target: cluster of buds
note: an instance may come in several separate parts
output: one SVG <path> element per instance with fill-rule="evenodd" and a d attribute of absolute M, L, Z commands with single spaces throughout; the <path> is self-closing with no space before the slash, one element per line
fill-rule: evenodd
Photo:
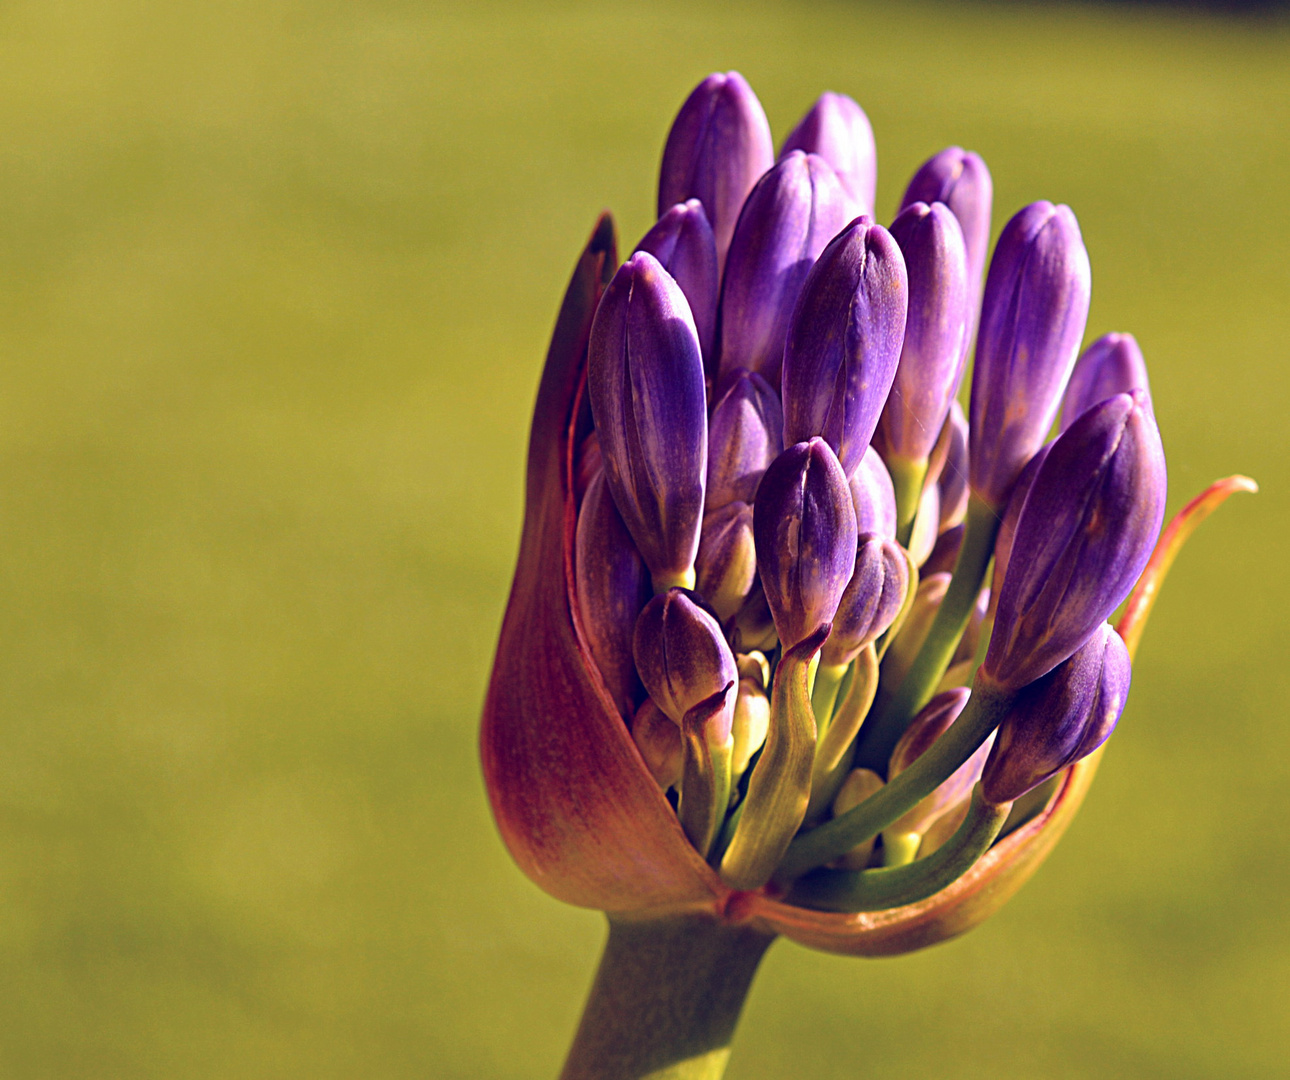
<path fill-rule="evenodd" d="M 706 911 L 837 952 L 903 952 L 961 932 L 991 913 L 1036 867 L 1078 806 L 1100 748 L 1122 715 L 1145 601 L 1136 596 L 1124 637 L 1106 621 L 1135 588 L 1153 594 L 1148 565 L 1164 519 L 1166 468 L 1141 355 L 1131 335 L 1106 335 L 1080 353 L 1090 301 L 1090 264 L 1073 212 L 1043 201 L 1023 207 L 1005 225 L 987 264 L 993 186 L 983 160 L 954 146 L 919 168 L 890 227 L 874 220 L 875 152 L 868 118 L 850 97 L 824 93 L 775 153 L 767 120 L 749 85 L 735 72 L 707 77 L 682 105 L 663 150 L 657 222 L 619 267 L 611 222 L 603 218 L 578 264 L 558 322 L 534 414 L 523 544 L 484 715 L 482 745 L 487 785 L 501 832 L 521 867 L 553 896 L 613 913 Z M 955 400 L 975 342 L 968 414 Z"/>

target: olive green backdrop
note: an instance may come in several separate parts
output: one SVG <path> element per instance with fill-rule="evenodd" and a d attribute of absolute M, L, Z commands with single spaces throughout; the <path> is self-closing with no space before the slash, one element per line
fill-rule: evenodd
<path fill-rule="evenodd" d="M 1131 329 L 1145 348 L 1171 468 L 1171 509 L 1211 479 L 1240 469 L 1264 483 L 1204 526 L 1175 569 L 1141 652 L 1130 706 L 1083 813 L 1039 876 L 992 922 L 957 942 L 895 961 L 852 961 L 776 944 L 754 986 L 730 1078 L 1246 1078 L 1282 1076 L 1290 1046 L 1290 772 L 1284 606 L 1290 298 L 1290 31 L 1286 25 L 1128 8 L 832 3 L 513 4 L 28 2 L 0 6 L 0 1075 L 11 1079 L 552 1077 L 574 1024 L 603 937 L 601 917 L 551 901 L 515 870 L 494 833 L 478 774 L 474 732 L 518 538 L 523 446 L 546 337 L 571 264 L 599 208 L 614 208 L 627 246 L 650 224 L 657 160 L 673 111 L 708 70 L 738 67 L 759 92 L 779 138 L 823 88 L 852 93 L 870 113 L 879 142 L 879 214 L 890 215 L 913 168 L 951 141 L 982 152 L 996 178 L 996 229 L 1022 203 L 1043 197 L 1073 205 L 1095 267 L 1090 335 Z"/>

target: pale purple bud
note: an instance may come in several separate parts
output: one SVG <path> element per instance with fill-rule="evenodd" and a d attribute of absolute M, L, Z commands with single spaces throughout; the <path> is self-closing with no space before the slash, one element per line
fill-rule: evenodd
<path fill-rule="evenodd" d="M 706 494 L 706 508 L 709 512 L 734 501 L 752 503 L 762 474 L 782 450 L 782 412 L 778 394 L 762 376 L 741 369 L 729 374 L 721 385 L 709 423 L 709 441 Z"/>
<path fill-rule="evenodd" d="M 833 629 L 821 652 L 821 663 L 833 665 L 849 663 L 863 648 L 872 643 L 890 627 L 902 608 L 909 585 L 909 568 L 906 558 L 894 541 L 871 533 L 859 535 L 854 570 L 839 602 L 833 621 Z"/>
<path fill-rule="evenodd" d="M 669 207 L 692 198 L 701 200 L 714 233 L 719 268 L 724 266 L 739 212 L 756 181 L 773 165 L 774 153 L 770 127 L 760 103 L 744 78 L 734 71 L 709 75 L 693 91 L 682 106 L 670 130 L 664 149 L 660 173 L 658 212 L 661 216 Z"/>
<path fill-rule="evenodd" d="M 650 773 L 663 790 L 678 786 L 682 778 L 684 761 L 680 727 L 663 713 L 652 700 L 647 699 L 636 713 L 631 726 L 632 737 Z"/>
<path fill-rule="evenodd" d="M 780 152 L 781 156 L 795 150 L 818 154 L 832 165 L 841 182 L 849 200 L 848 216 L 852 217 L 873 212 L 876 183 L 876 148 L 871 124 L 861 107 L 850 97 L 832 92 L 824 92 L 785 140 Z"/>
<path fill-rule="evenodd" d="M 1085 349 L 1077 360 L 1062 402 L 1060 430 L 1065 432 L 1083 412 L 1111 396 L 1139 389 L 1147 393 L 1147 403 L 1150 408 L 1149 384 L 1144 358 L 1133 335 L 1113 333 L 1102 336 Z"/>
<path fill-rule="evenodd" d="M 575 538 L 575 586 L 583 630 L 602 678 L 620 712 L 630 717 L 638 686 L 632 650 L 632 639 L 637 616 L 651 595 L 649 573 L 623 523 L 606 486 L 603 473 L 596 474 L 589 486 L 578 517 Z"/>
<path fill-rule="evenodd" d="M 691 583 L 704 499 L 707 445 L 706 401 L 700 348 L 689 307 L 678 285 L 651 254 L 640 251 L 618 269 L 600 302 L 591 328 L 588 357 L 588 389 L 608 485 L 623 519 L 654 578 L 656 588 Z"/>
<path fill-rule="evenodd" d="M 723 279 L 720 307 L 720 376 L 741 367 L 761 374 L 773 385 L 777 386 L 790 319 L 807 273 L 830 240 L 846 222 L 846 197 L 836 174 L 823 158 L 793 150 L 770 169 L 757 183 L 747 199 L 732 240 Z"/>
<path fill-rule="evenodd" d="M 1109 737 L 1123 711 L 1131 681 L 1131 663 L 1126 644 L 1109 624 L 1102 623 L 1079 650 L 1048 674 L 1024 688 L 1001 723 L 982 777 L 983 793 L 993 803 L 1013 801 L 1070 765 L 1094 751 Z"/>
<path fill-rule="evenodd" d="M 702 204 L 697 198 L 669 208 L 639 242 L 636 250 L 651 253 L 677 283 L 690 306 L 705 363 L 710 369 L 715 366 L 715 332 L 719 287 L 715 240 Z"/>
<path fill-rule="evenodd" d="M 849 484 L 859 531 L 878 534 L 886 539 L 895 539 L 897 532 L 897 514 L 894 487 L 889 471 L 881 456 L 871 445 L 866 451 L 859 466 L 850 478 Z"/>
<path fill-rule="evenodd" d="M 1054 444 L 1039 468 L 1019 516 L 997 609 L 995 624 L 982 672 L 1005 689 L 1016 690 L 1047 673 L 1079 649 L 1125 598 L 1143 570 L 1155 544 L 1163 518 L 1166 490 L 1165 460 L 1158 433 L 1142 390 L 1115 396 L 1087 411 Z"/>
<path fill-rule="evenodd" d="M 921 167 L 911 180 L 901 205 L 902 210 L 915 202 L 922 202 L 930 205 L 937 202 L 947 205 L 961 224 L 965 244 L 968 273 L 968 295 L 974 312 L 981 293 L 981 285 L 989 244 L 992 202 L 992 180 L 984 161 L 976 154 L 954 146 L 936 154 Z"/>
<path fill-rule="evenodd" d="M 890 227 L 903 255 L 908 276 L 908 314 L 898 368 L 882 416 L 884 442 L 888 452 L 913 462 L 927 459 L 937 441 L 961 379 L 966 358 L 965 340 L 974 299 L 970 296 L 963 234 L 956 218 L 944 204 L 916 202 L 904 209 Z"/>
<path fill-rule="evenodd" d="M 832 447 L 848 477 L 855 472 L 871 441 L 896 372 L 906 328 L 906 308 L 909 296 L 904 260 L 892 235 L 865 216 L 851 223 L 828 244 L 806 278 L 791 322 L 783 355 L 782 391 L 785 445 L 820 436 Z"/>
<path fill-rule="evenodd" d="M 768 469 L 759 488 L 754 509 L 754 531 L 760 578 L 783 649 L 791 649 L 834 618 L 838 603 L 854 569 L 857 541 L 856 518 L 846 478 L 833 452 L 822 439 L 816 438 L 788 447 Z"/>
<path fill-rule="evenodd" d="M 969 470 L 968 453 L 969 434 L 967 421 L 957 400 L 952 400 L 942 435 L 947 441 L 945 459 L 937 479 L 940 496 L 939 532 L 943 532 L 960 524 L 965 518 L 969 495 L 968 474 Z"/>
<path fill-rule="evenodd" d="M 996 246 L 986 284 L 973 378 L 970 414 L 970 476 L 973 491 L 991 507 L 1001 510 L 1024 464 L 1043 443 L 1053 423 L 1078 352 L 1088 313 L 1091 285 L 1089 261 L 1074 214 L 1067 207 L 1039 201 L 1022 209 L 1007 223 Z"/>
<path fill-rule="evenodd" d="M 640 613 L 635 627 L 633 649 L 637 670 L 651 698 L 670 719 L 679 725 L 689 710 L 738 682 L 738 674 L 734 656 L 715 618 L 682 589 L 674 588 L 653 598 Z"/>
<path fill-rule="evenodd" d="M 753 507 L 745 502 L 732 502 L 706 516 L 703 523 L 696 565 L 696 590 L 724 623 L 739 611 L 756 581 L 757 564 L 753 533 Z"/>

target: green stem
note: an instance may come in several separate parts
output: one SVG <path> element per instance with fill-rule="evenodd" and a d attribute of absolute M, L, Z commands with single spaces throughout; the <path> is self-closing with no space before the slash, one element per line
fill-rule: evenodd
<path fill-rule="evenodd" d="M 1013 695 L 982 686 L 978 684 L 963 712 L 950 728 L 911 765 L 873 795 L 844 814 L 796 837 L 775 872 L 776 880 L 787 882 L 842 855 L 881 832 L 914 807 L 954 773 L 981 745 L 998 724 L 1013 700 Z"/>
<path fill-rule="evenodd" d="M 897 539 L 904 546 L 908 546 L 919 506 L 929 462 L 927 458 L 917 460 L 891 455 L 886 462 L 893 482 L 897 511 Z"/>
<path fill-rule="evenodd" d="M 878 666 L 875 649 L 871 643 L 855 659 L 855 672 L 847 695 L 833 722 L 818 740 L 812 774 L 811 793 L 805 820 L 809 822 L 817 818 L 834 799 L 850 768 L 853 743 L 870 709 L 878 687 Z"/>
<path fill-rule="evenodd" d="M 967 818 L 947 843 L 927 858 L 901 866 L 860 871 L 820 871 L 798 882 L 789 897 L 791 902 L 825 910 L 848 912 L 881 910 L 910 904 L 934 895 L 966 873 L 990 847 L 1003 825 L 1011 808 L 1011 803 L 994 804 L 984 800 L 979 783 L 974 789 Z"/>
<path fill-rule="evenodd" d="M 888 830 L 883 833 L 883 866 L 888 867 L 897 867 L 910 864 L 915 861 L 922 839 L 922 833 L 898 832 Z"/>
<path fill-rule="evenodd" d="M 911 721 L 934 694 L 950 663 L 977 601 L 993 551 L 1000 521 L 993 509 L 973 495 L 969 501 L 963 539 L 956 561 L 951 582 L 926 638 L 912 666 L 896 692 L 866 727 L 856 754 L 856 764 L 884 772 L 893 749 Z"/>

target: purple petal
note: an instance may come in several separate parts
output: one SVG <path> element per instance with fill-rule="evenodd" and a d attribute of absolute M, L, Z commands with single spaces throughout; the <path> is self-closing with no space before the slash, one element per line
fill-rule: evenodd
<path fill-rule="evenodd" d="M 715 239 L 702 204 L 698 199 L 692 199 L 669 208 L 639 242 L 636 250 L 651 253 L 674 279 L 687 299 L 694 319 L 705 364 L 714 366 L 715 331 L 719 284 Z"/>
<path fill-rule="evenodd" d="M 733 501 L 752 503 L 762 474 L 782 450 L 782 412 L 778 394 L 762 376 L 740 369 L 731 373 L 722 384 L 709 424 L 706 509 L 710 512 Z"/>
<path fill-rule="evenodd" d="M 635 626 L 633 649 L 637 670 L 650 696 L 669 718 L 680 725 L 687 711 L 737 682 L 738 674 L 734 657 L 717 621 L 682 589 L 674 588 L 654 597 L 641 612 Z"/>
<path fill-rule="evenodd" d="M 1089 262 L 1075 217 L 1068 207 L 1039 202 L 1024 207 L 1005 227 L 994 252 L 985 291 L 973 379 L 970 414 L 970 461 L 972 490 L 989 505 L 1001 510 L 1024 464 L 1043 443 L 1052 425 L 1077 355 L 1088 312 L 1091 286 Z"/>
<path fill-rule="evenodd" d="M 661 216 L 670 206 L 696 197 L 703 205 L 715 236 L 719 268 L 724 266 L 739 213 L 753 185 L 775 161 L 770 128 L 761 104 L 743 77 L 734 71 L 709 75 L 693 91 L 682 106 L 670 130 L 664 150 L 660 173 L 658 212 Z"/>
<path fill-rule="evenodd" d="M 780 152 L 781 157 L 794 150 L 818 154 L 832 165 L 849 199 L 848 217 L 873 213 L 876 182 L 876 148 L 871 124 L 861 107 L 849 96 L 825 91 L 785 140 Z"/>
<path fill-rule="evenodd" d="M 1099 338 L 1084 351 L 1077 360 L 1062 402 L 1060 430 L 1065 431 L 1085 411 L 1109 397 L 1137 389 L 1147 392 L 1147 403 L 1150 408 L 1149 383 L 1144 359 L 1135 339 L 1131 334 L 1112 333 Z"/>
<path fill-rule="evenodd" d="M 852 475 L 849 482 L 859 531 L 878 534 L 884 538 L 894 540 L 897 532 L 897 514 L 893 482 L 881 455 L 871 445 L 866 451 L 859 466 Z"/>
<path fill-rule="evenodd" d="M 833 628 L 822 654 L 822 662 L 832 664 L 847 663 L 888 629 L 901 610 L 909 585 L 909 568 L 905 557 L 894 541 L 874 534 L 859 534 L 854 570 L 839 602 L 833 621 Z"/>
<path fill-rule="evenodd" d="M 623 519 L 658 586 L 691 581 L 704 498 L 707 445 L 705 390 L 699 345 L 689 307 L 679 287 L 652 255 L 641 251 L 620 266 L 602 298 L 591 329 L 588 356 L 588 390 L 609 488 Z"/>
<path fill-rule="evenodd" d="M 854 473 L 870 444 L 900 360 L 909 294 L 903 257 L 891 234 L 864 216 L 856 220 L 830 242 L 808 274 L 795 309 L 783 355 L 782 391 L 785 445 L 819 436 L 829 443 L 848 477 Z"/>

